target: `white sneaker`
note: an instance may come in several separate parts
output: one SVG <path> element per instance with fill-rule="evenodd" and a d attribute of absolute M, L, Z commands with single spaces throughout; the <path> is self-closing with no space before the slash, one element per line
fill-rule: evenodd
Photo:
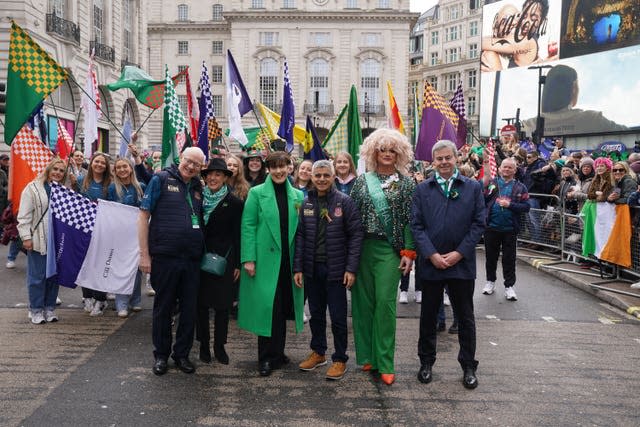
<path fill-rule="evenodd" d="M 99 316 L 103 315 L 104 309 L 106 309 L 108 305 L 107 301 L 101 302 L 103 301 L 96 301 L 90 314 L 90 316 Z"/>
<path fill-rule="evenodd" d="M 42 311 L 39 311 L 35 313 L 31 313 L 31 322 L 34 324 L 42 324 L 46 323 L 46 320 L 44 316 Z"/>
<path fill-rule="evenodd" d="M 482 293 L 486 295 L 490 295 L 494 293 L 495 289 L 495 282 L 489 281 L 487 281 L 483 289 Z"/>
<path fill-rule="evenodd" d="M 443 296 L 443 302 L 444 306 L 450 306 L 451 304 L 450 299 L 447 293 L 445 292 Z"/>
<path fill-rule="evenodd" d="M 304 324 L 308 323 L 309 319 L 309 317 L 305 314 L 307 313 L 303 313 L 303 323 L 306 323 Z"/>
<path fill-rule="evenodd" d="M 142 311 L 142 307 L 140 306 L 133 306 L 132 309 L 133 312 L 138 312 Z"/>
<path fill-rule="evenodd" d="M 106 298 L 108 299 L 106 300 L 114 301 L 115 299 L 115 294 L 111 293 L 107 293 Z"/>
<path fill-rule="evenodd" d="M 631 285 L 630 286 L 631 289 L 640 289 L 640 282 L 637 282 Z"/>
<path fill-rule="evenodd" d="M 507 300 L 512 301 L 517 301 L 517 297 L 513 287 L 509 287 L 505 288 L 505 296 Z"/>
<path fill-rule="evenodd" d="M 399 299 L 399 303 L 402 304 L 408 304 L 408 292 L 404 291 L 401 291 L 400 294 Z"/>
<path fill-rule="evenodd" d="M 45 317 L 46 322 L 56 322 L 59 320 L 54 310 L 46 310 L 44 314 L 44 319 Z"/>
<path fill-rule="evenodd" d="M 83 298 L 84 310 L 86 312 L 91 313 L 93 309 L 94 305 L 94 301 L 93 298 Z"/>
<path fill-rule="evenodd" d="M 119 310 L 117 314 L 119 318 L 124 318 L 128 317 L 128 313 L 129 314 L 127 309 L 121 309 L 123 310 Z"/>
<path fill-rule="evenodd" d="M 56 305 L 58 306 L 62 304 L 62 300 L 58 297 L 56 299 Z"/>
<path fill-rule="evenodd" d="M 415 301 L 417 304 L 421 304 L 422 300 L 422 291 L 416 291 L 415 294 Z"/>
<path fill-rule="evenodd" d="M 6 266 L 7 269 L 14 269 L 15 267 L 15 262 L 13 261 L 7 261 Z"/>
<path fill-rule="evenodd" d="M 148 282 L 145 286 L 145 291 L 147 296 L 155 296 L 156 294 L 155 290 L 153 289 L 149 283 Z"/>

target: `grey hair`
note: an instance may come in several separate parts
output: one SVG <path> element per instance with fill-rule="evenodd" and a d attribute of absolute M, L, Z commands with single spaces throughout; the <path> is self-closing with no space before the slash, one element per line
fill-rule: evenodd
<path fill-rule="evenodd" d="M 332 175 L 335 175 L 335 170 L 334 166 L 332 162 L 328 160 L 319 160 L 315 162 L 314 162 L 312 166 L 312 175 L 317 171 L 315 170 L 322 168 L 326 168 L 330 169 Z"/>
<path fill-rule="evenodd" d="M 432 150 L 432 158 L 435 156 L 435 152 L 446 148 L 450 148 L 452 151 L 454 156 L 458 158 L 458 152 L 455 143 L 449 140 L 439 140 L 433 145 Z"/>
<path fill-rule="evenodd" d="M 194 156 L 198 156 L 201 160 L 203 162 L 206 160 L 205 155 L 202 150 L 198 147 L 197 147 L 191 146 L 193 147 L 188 147 L 183 150 L 182 155 L 187 154 L 193 154 Z"/>

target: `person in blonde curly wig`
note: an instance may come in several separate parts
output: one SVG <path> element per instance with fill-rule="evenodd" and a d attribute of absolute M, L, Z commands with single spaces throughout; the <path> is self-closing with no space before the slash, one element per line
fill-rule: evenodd
<path fill-rule="evenodd" d="M 406 136 L 395 130 L 389 129 L 378 129 L 367 137 L 360 149 L 360 156 L 365 162 L 367 171 L 372 171 L 377 169 L 378 163 L 378 157 L 375 153 L 385 149 L 391 149 L 396 153 L 394 166 L 397 171 L 404 175 L 408 175 L 408 167 L 413 159 L 413 154 L 411 146 Z"/>
<path fill-rule="evenodd" d="M 363 365 L 362 370 L 378 373 L 385 384 L 391 385 L 395 380 L 394 367 L 396 317 L 396 289 L 402 273 L 409 274 L 416 255 L 413 249 L 413 239 L 409 228 L 411 202 L 415 187 L 415 181 L 407 175 L 407 167 L 412 158 L 411 148 L 405 136 L 394 130 L 379 129 L 366 138 L 360 150 L 360 156 L 366 163 L 368 172 L 357 178 L 350 195 L 358 208 L 365 233 L 356 283 L 352 289 L 352 315 L 357 364 Z"/>

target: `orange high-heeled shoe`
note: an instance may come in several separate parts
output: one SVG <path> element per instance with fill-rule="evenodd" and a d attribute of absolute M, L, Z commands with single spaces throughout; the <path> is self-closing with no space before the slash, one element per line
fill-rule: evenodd
<path fill-rule="evenodd" d="M 386 385 L 390 385 L 394 383 L 395 379 L 395 374 L 381 374 L 381 379 Z"/>
<path fill-rule="evenodd" d="M 369 363 L 365 364 L 364 364 L 361 369 L 363 372 L 367 372 L 371 371 L 372 367 L 373 366 Z"/>

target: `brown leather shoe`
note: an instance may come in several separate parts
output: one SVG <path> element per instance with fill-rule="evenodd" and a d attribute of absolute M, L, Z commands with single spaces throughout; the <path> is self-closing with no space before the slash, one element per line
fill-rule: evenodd
<path fill-rule="evenodd" d="M 345 374 L 347 370 L 346 362 L 335 361 L 330 367 L 327 371 L 326 378 L 330 380 L 338 380 L 342 378 Z"/>
<path fill-rule="evenodd" d="M 299 369 L 305 371 L 310 371 L 315 369 L 316 367 L 325 365 L 327 364 L 326 355 L 320 355 L 313 350 L 309 355 L 304 361 L 299 364 Z"/>

